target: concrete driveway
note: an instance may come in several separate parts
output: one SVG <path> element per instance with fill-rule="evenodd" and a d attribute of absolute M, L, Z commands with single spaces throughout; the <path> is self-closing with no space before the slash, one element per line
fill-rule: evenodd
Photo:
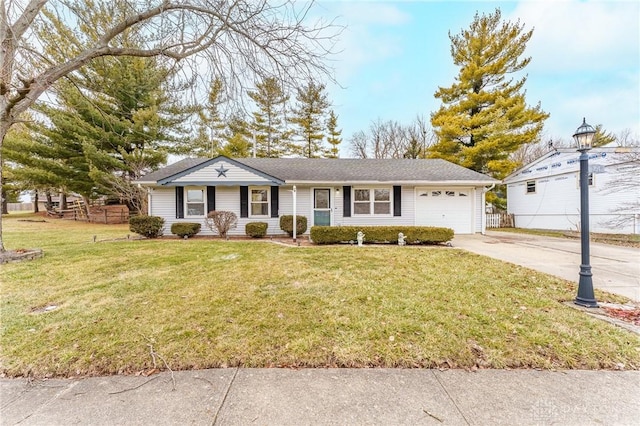
<path fill-rule="evenodd" d="M 579 279 L 579 270 L 581 258 L 581 248 L 579 240 L 538 236 L 494 231 L 487 231 L 486 235 L 457 235 L 452 242 L 453 246 L 486 256 L 523 266 L 577 283 Z M 625 296 L 640 303 L 640 249 L 602 244 L 592 242 L 590 246 L 591 250 L 591 262 L 594 287 L 598 289 Z"/>

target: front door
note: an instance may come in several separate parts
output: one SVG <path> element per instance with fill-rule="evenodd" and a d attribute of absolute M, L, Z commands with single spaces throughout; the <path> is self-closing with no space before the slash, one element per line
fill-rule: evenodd
<path fill-rule="evenodd" d="M 331 226 L 331 209 L 330 196 L 331 190 L 326 188 L 314 188 L 314 226 Z"/>

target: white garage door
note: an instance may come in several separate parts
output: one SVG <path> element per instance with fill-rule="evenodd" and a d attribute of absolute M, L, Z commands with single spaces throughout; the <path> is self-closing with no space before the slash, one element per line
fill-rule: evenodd
<path fill-rule="evenodd" d="M 421 226 L 430 226 L 447 227 L 453 229 L 456 234 L 468 234 L 472 233 L 473 215 L 472 190 L 469 188 L 443 188 L 432 187 L 428 188 L 416 188 L 416 225 Z"/>

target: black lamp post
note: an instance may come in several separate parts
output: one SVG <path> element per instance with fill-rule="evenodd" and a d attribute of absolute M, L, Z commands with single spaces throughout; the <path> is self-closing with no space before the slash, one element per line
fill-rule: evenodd
<path fill-rule="evenodd" d="M 577 150 L 581 153 L 580 158 L 580 194 L 581 206 L 580 210 L 581 214 L 581 262 L 579 276 L 578 293 L 574 303 L 581 306 L 586 307 L 593 308 L 598 306 L 594 293 L 590 260 L 590 249 L 589 204 L 589 192 L 588 151 L 592 148 L 591 144 L 596 130 L 583 119 L 582 125 L 578 128 L 573 136 L 577 145 Z"/>

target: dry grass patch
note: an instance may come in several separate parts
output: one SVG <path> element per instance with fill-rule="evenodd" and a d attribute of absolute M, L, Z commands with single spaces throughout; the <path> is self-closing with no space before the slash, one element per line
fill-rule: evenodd
<path fill-rule="evenodd" d="M 172 369 L 236 366 L 257 367 L 279 366 L 525 368 L 640 368 L 640 341 L 639 337 L 560 304 L 575 297 L 575 284 L 457 249 L 441 247 L 285 247 L 264 241 L 176 240 L 115 241 L 93 244 L 93 234 L 100 240 L 126 237 L 127 226 L 91 225 L 57 220 L 44 223 L 19 222 L 5 218 L 5 240 L 8 247 L 28 246 L 45 248 L 45 258 L 34 262 L 2 266 L 0 342 L 2 346 L 0 369 L 7 375 L 59 376 L 129 373 L 153 369 L 152 349 L 163 357 Z M 599 292 L 600 300 L 620 300 Z"/>
<path fill-rule="evenodd" d="M 597 233 L 591 232 L 590 237 L 591 241 L 605 244 L 640 248 L 640 235 L 634 234 L 619 234 Z M 499 228 L 491 230 L 502 232 L 517 233 L 544 236 L 574 239 L 580 239 L 580 232 L 575 231 L 549 230 L 518 228 Z"/>

